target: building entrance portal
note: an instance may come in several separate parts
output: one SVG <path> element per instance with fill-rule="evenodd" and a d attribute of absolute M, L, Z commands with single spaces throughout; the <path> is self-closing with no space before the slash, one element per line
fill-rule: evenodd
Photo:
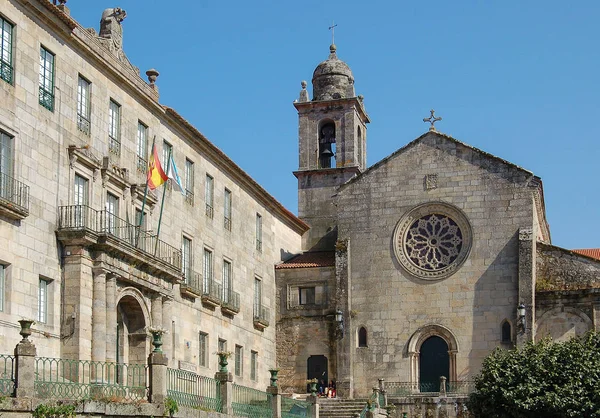
<path fill-rule="evenodd" d="M 436 392 L 440 390 L 440 377 L 444 376 L 449 380 L 450 363 L 448 349 L 448 344 L 441 337 L 435 336 L 431 336 L 422 343 L 420 350 L 419 364 L 420 374 L 419 379 L 421 392 Z"/>
<path fill-rule="evenodd" d="M 146 357 L 148 352 L 147 343 L 146 323 L 144 313 L 140 304 L 132 295 L 125 295 L 119 302 L 117 308 L 117 362 L 129 364 L 142 364 L 146 362 Z"/>
<path fill-rule="evenodd" d="M 326 356 L 322 355 L 313 355 L 308 358 L 307 363 L 307 380 L 316 378 L 320 383 L 322 379 L 327 385 L 328 381 L 328 361 Z"/>

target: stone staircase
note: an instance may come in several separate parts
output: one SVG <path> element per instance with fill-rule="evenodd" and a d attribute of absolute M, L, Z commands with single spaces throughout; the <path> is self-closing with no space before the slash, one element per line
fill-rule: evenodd
<path fill-rule="evenodd" d="M 367 399 L 351 399 L 353 400 L 337 398 L 330 399 L 328 398 L 320 398 L 318 402 L 320 406 L 319 413 L 319 418 L 352 418 L 359 415 L 366 404 Z"/>

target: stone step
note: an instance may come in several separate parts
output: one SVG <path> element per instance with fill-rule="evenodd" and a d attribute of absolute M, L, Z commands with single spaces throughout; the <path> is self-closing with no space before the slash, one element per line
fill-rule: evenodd
<path fill-rule="evenodd" d="M 352 418 L 361 413 L 366 403 L 366 399 L 345 399 L 337 398 L 331 399 L 320 399 L 319 402 L 320 409 L 319 414 L 321 418 Z"/>

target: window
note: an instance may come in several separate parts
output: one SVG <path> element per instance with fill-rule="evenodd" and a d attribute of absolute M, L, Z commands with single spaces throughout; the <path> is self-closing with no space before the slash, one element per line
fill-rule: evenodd
<path fill-rule="evenodd" d="M 205 191 L 206 211 L 205 209 L 206 216 L 212 219 L 213 217 L 214 192 L 214 181 L 213 177 L 207 174 L 206 176 Z"/>
<path fill-rule="evenodd" d="M 48 323 L 48 294 L 49 286 L 50 282 L 46 279 L 41 278 L 39 279 L 38 298 L 38 314 L 37 321 L 44 324 Z"/>
<path fill-rule="evenodd" d="M 190 160 L 186 158 L 185 165 L 185 202 L 193 206 L 194 202 L 194 163 Z"/>
<path fill-rule="evenodd" d="M 315 304 L 315 287 L 306 287 L 302 288 L 299 288 L 299 304 L 302 305 Z"/>
<path fill-rule="evenodd" d="M 232 289 L 232 263 L 226 260 L 223 260 L 223 302 L 229 302 L 230 298 L 230 292 Z"/>
<path fill-rule="evenodd" d="M 86 226 L 87 211 L 88 199 L 88 180 L 85 178 L 75 173 L 74 186 L 74 216 L 75 226 L 79 227 Z"/>
<path fill-rule="evenodd" d="M 226 188 L 224 192 L 224 228 L 229 231 L 231 231 L 231 226 L 232 204 L 232 196 L 231 191 Z"/>
<path fill-rule="evenodd" d="M 113 234 L 117 234 L 119 226 L 118 224 L 119 218 L 118 219 L 119 209 L 119 199 L 114 195 L 110 193 L 107 193 L 106 206 L 106 227 L 109 233 Z"/>
<path fill-rule="evenodd" d="M 121 109 L 120 105 L 111 99 L 109 103 L 109 152 L 113 155 L 120 156 L 121 148 L 120 134 L 121 116 Z"/>
<path fill-rule="evenodd" d="M 502 323 L 501 330 L 501 342 L 504 343 L 511 343 L 512 341 L 512 333 L 511 324 L 506 320 Z"/>
<path fill-rule="evenodd" d="M 207 357 L 208 353 L 207 349 L 208 345 L 208 334 L 204 333 L 205 332 L 200 332 L 199 335 L 199 351 L 198 355 L 199 359 L 199 365 L 203 367 L 207 367 Z"/>
<path fill-rule="evenodd" d="M 80 75 L 78 79 L 77 102 L 77 123 L 78 129 L 88 135 L 90 134 L 90 128 L 91 106 L 90 95 L 91 83 L 82 77 Z"/>
<path fill-rule="evenodd" d="M 203 291 L 208 294 L 210 290 L 210 285 L 212 281 L 213 277 L 213 256 L 212 251 L 208 250 L 209 249 L 204 249 L 203 260 Z"/>
<path fill-rule="evenodd" d="M 7 82 L 12 84 L 13 80 L 13 52 L 12 48 L 13 40 L 13 25 L 0 16 L 0 78 Z"/>
<path fill-rule="evenodd" d="M 262 217 L 261 215 L 257 213 L 256 216 L 256 250 L 260 252 L 262 252 Z"/>
<path fill-rule="evenodd" d="M 241 376 L 243 372 L 243 347 L 236 344 L 235 349 L 235 366 L 234 370 L 236 376 Z"/>
<path fill-rule="evenodd" d="M 44 107 L 51 111 L 55 110 L 54 109 L 54 65 L 55 55 L 43 47 L 41 47 L 40 54 L 40 63 L 39 86 L 39 103 Z"/>
<path fill-rule="evenodd" d="M 135 225 L 140 227 L 141 231 L 146 231 L 147 218 L 147 214 L 148 213 L 144 212 L 144 216 L 142 216 L 142 212 L 140 208 L 135 208 Z"/>
<path fill-rule="evenodd" d="M 367 347 L 367 331 L 365 327 L 360 327 L 358 331 L 358 347 Z"/>
<path fill-rule="evenodd" d="M 4 312 L 5 310 L 5 292 L 6 274 L 7 266 L 5 265 L 0 264 L 0 312 Z"/>
<path fill-rule="evenodd" d="M 227 352 L 227 341 L 223 339 L 219 338 L 218 343 L 218 351 L 221 352 Z"/>
<path fill-rule="evenodd" d="M 138 121 L 137 144 L 136 150 L 137 154 L 137 169 L 139 172 L 146 173 L 147 169 L 147 156 L 148 152 L 147 147 L 147 126 L 140 121 Z"/>
<path fill-rule="evenodd" d="M 251 362 L 250 379 L 256 381 L 257 379 L 257 362 L 258 352 L 254 351 L 251 351 Z"/>
<path fill-rule="evenodd" d="M 190 282 L 192 271 L 192 240 L 184 236 L 182 242 L 182 263 L 183 273 L 185 278 L 185 282 L 189 284 Z"/>
<path fill-rule="evenodd" d="M 14 189 L 12 176 L 13 172 L 13 163 L 14 159 L 13 152 L 13 138 L 0 130 L 0 197 L 10 201 L 14 201 L 16 196 L 14 196 L 13 189 Z"/>
<path fill-rule="evenodd" d="M 173 149 L 172 145 L 167 141 L 163 139 L 163 148 L 162 163 L 162 167 L 166 175 L 167 173 L 168 175 L 168 167 L 167 167 L 170 163 L 170 156 L 172 155 Z M 167 179 L 166 183 L 165 187 L 166 185 L 167 190 L 172 190 L 172 188 L 171 179 Z"/>
<path fill-rule="evenodd" d="M 262 283 L 260 279 L 255 277 L 254 284 L 254 317 L 256 318 L 260 317 L 260 313 L 262 302 Z"/>

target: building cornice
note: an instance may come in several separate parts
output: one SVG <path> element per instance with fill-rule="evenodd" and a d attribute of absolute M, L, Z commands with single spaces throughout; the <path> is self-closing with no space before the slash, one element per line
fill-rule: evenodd
<path fill-rule="evenodd" d="M 354 107 L 361 117 L 366 123 L 370 123 L 370 119 L 365 109 L 362 101 L 357 97 L 352 97 L 352 98 L 332 100 L 314 101 L 299 102 L 297 101 L 293 102 L 294 107 L 299 111 L 305 111 L 308 109 L 324 109 L 331 108 L 335 109 L 341 107 L 347 107 L 347 104 L 351 104 L 353 108 Z"/>

